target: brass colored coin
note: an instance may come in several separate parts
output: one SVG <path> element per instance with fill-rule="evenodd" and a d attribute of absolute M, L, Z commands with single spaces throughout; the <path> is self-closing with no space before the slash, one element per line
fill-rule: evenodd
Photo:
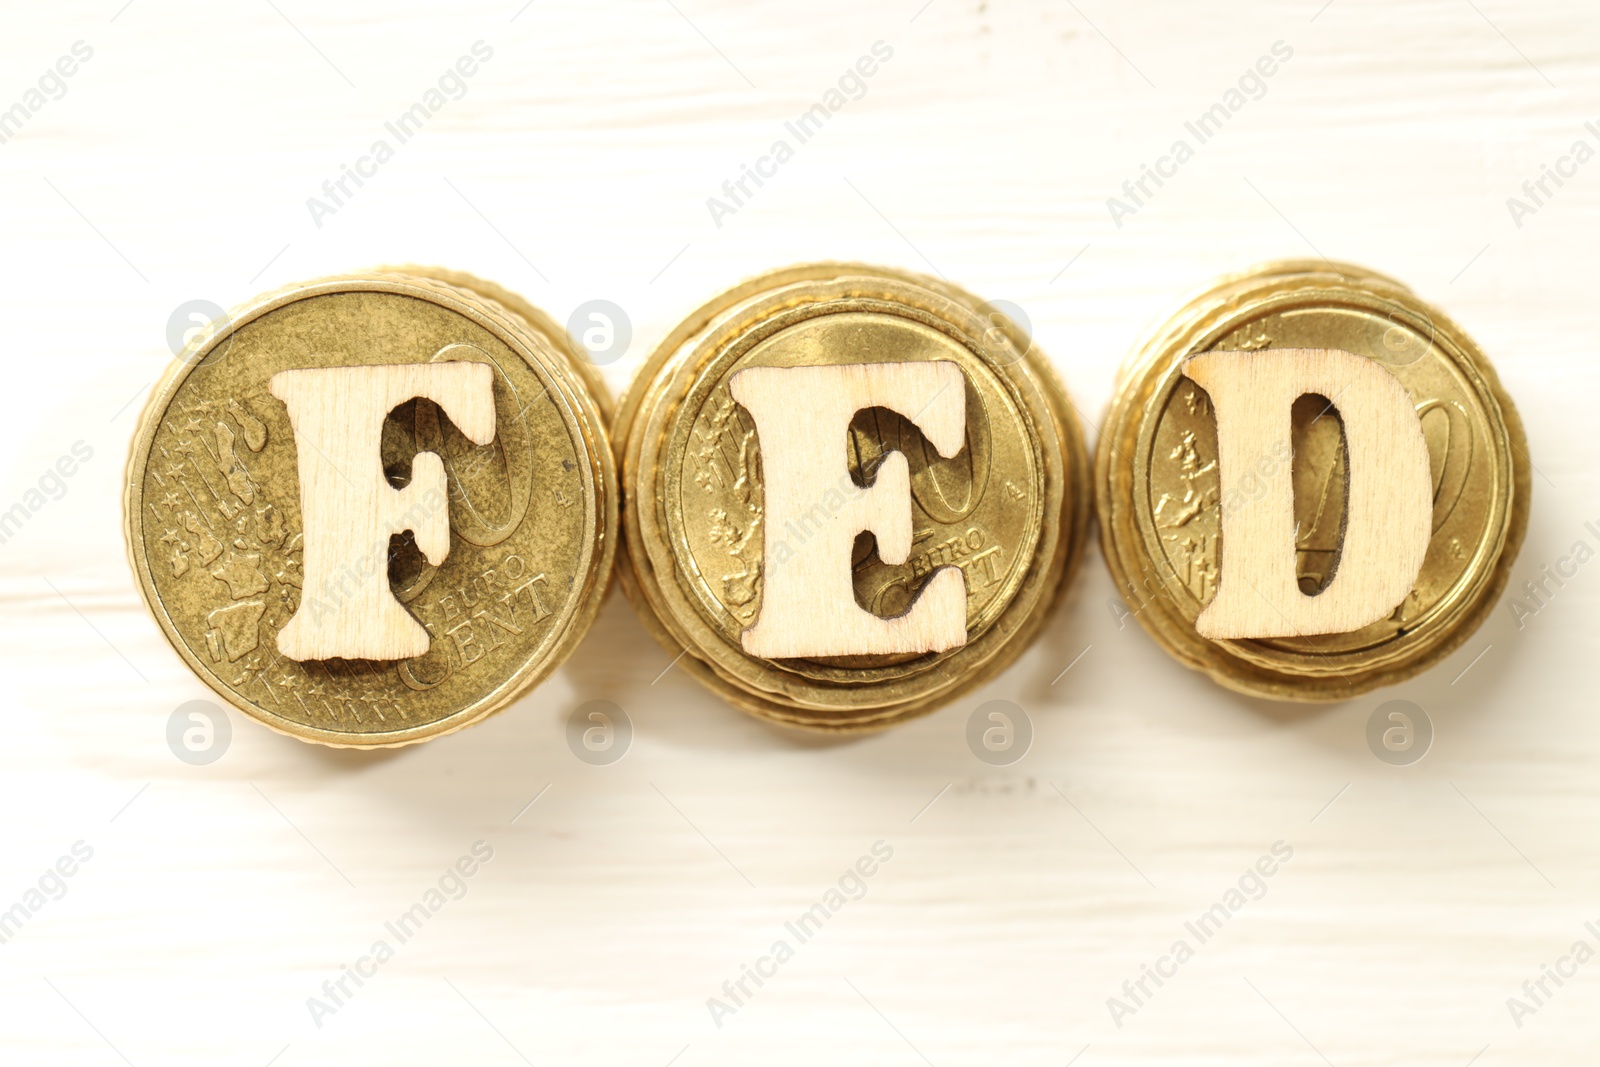
<path fill-rule="evenodd" d="M 624 482 L 624 521 L 632 569 L 622 580 L 649 628 L 698 677 L 738 706 L 776 722 L 834 731 L 880 727 L 928 710 L 991 678 L 1025 648 L 1058 595 L 1081 550 L 1088 512 L 1087 451 L 1063 389 L 1025 333 L 970 295 L 935 279 L 851 264 L 818 264 L 770 273 L 724 294 L 695 313 L 658 347 L 623 400 L 616 433 Z M 865 486 L 889 451 L 905 454 L 910 468 L 914 541 L 911 557 L 899 567 L 884 564 L 869 536 L 858 538 L 852 569 L 857 602 L 883 617 L 905 612 L 937 567 L 961 566 L 968 590 L 968 644 L 941 654 L 767 660 L 744 653 L 739 638 L 759 615 L 766 544 L 759 438 L 749 415 L 729 395 L 728 379 L 747 367 L 931 360 L 955 362 L 967 380 L 967 438 L 959 454 L 940 458 L 908 420 L 876 408 L 858 413 L 849 430 L 850 477 Z M 813 531 L 799 527 L 781 532 L 784 546 L 799 552 Z"/>
<path fill-rule="evenodd" d="M 618 488 L 598 390 L 563 331 L 517 298 L 468 275 L 415 267 L 324 279 L 288 287 L 244 305 L 171 367 L 145 408 L 130 452 L 125 503 L 129 555 L 142 594 L 172 646 L 201 679 L 234 707 L 277 730 L 310 741 L 344 747 L 389 747 L 427 740 L 470 725 L 512 702 L 558 666 L 585 632 L 603 598 L 617 543 Z M 445 466 L 450 530 L 449 554 L 438 568 L 427 564 L 410 533 L 393 539 L 385 560 L 350 559 L 350 567 L 387 567 L 391 590 L 432 637 L 427 655 L 400 661 L 293 661 L 278 653 L 277 633 L 306 597 L 338 597 L 338 589 L 302 589 L 298 445 L 284 405 L 267 391 L 270 377 L 286 369 L 428 362 L 456 358 L 488 363 L 494 368 L 495 436 L 485 447 L 469 441 L 427 400 L 410 400 L 390 413 L 383 426 L 382 461 L 390 484 L 403 486 L 417 452 L 436 452 Z"/>
<path fill-rule="evenodd" d="M 1098 445 L 1095 478 L 1103 548 L 1118 588 L 1145 629 L 1182 662 L 1239 691 L 1275 699 L 1340 700 L 1410 677 L 1448 655 L 1484 620 L 1502 590 L 1526 530 L 1531 485 L 1525 438 L 1519 418 L 1486 357 L 1460 328 L 1397 282 L 1361 268 L 1322 261 L 1291 261 L 1224 278 L 1198 295 L 1144 339 L 1125 366 Z M 1222 550 L 1215 422 L 1208 395 L 1180 371 L 1184 358 L 1201 352 L 1276 348 L 1337 348 L 1377 361 L 1394 373 L 1414 401 L 1427 443 L 1434 482 L 1433 535 L 1414 590 L 1388 618 L 1351 633 L 1251 641 L 1210 641 L 1196 634 L 1193 623 L 1214 596 Z M 1342 534 L 1345 493 L 1344 446 L 1336 408 L 1325 398 L 1306 396 L 1296 403 L 1292 418 L 1293 457 L 1263 457 L 1256 474 L 1262 487 L 1275 478 L 1291 478 L 1297 526 L 1297 569 L 1302 592 L 1315 595 L 1331 578 Z"/>

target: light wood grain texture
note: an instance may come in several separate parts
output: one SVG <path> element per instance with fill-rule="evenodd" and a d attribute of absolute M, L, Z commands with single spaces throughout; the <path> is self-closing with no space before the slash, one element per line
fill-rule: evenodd
<path fill-rule="evenodd" d="M 888 452 L 863 489 L 852 484 L 847 451 L 850 421 L 859 410 L 877 406 L 896 412 L 919 428 L 941 457 L 951 458 L 962 449 L 966 433 L 965 387 L 961 369 L 950 361 L 750 368 L 733 375 L 729 387 L 733 397 L 751 413 L 762 453 L 764 550 L 761 613 L 740 639 L 746 653 L 769 658 L 937 652 L 965 645 L 967 609 L 964 573 L 957 566 L 938 569 L 904 614 L 885 620 L 858 606 L 852 584 L 851 552 L 858 533 L 872 532 L 882 561 L 893 566 L 906 562 L 913 540 L 909 468 L 903 452 Z"/>
<path fill-rule="evenodd" d="M 1600 643 L 1600 558 L 1583 564 L 1519 626 L 1507 606 L 1436 670 L 1365 699 L 1304 709 L 1238 697 L 1174 662 L 1132 621 L 1093 548 L 1034 648 L 996 680 L 947 709 L 872 737 L 826 744 L 769 728 L 707 696 L 614 595 L 568 663 L 535 692 L 480 725 L 422 747 L 367 754 L 318 750 L 234 716 L 231 747 L 208 767 L 175 759 L 165 735 L 175 708 L 210 694 L 171 652 L 133 587 L 120 532 L 121 463 L 148 385 L 169 362 L 168 316 L 194 297 L 227 306 L 284 283 L 384 263 L 441 263 L 501 282 L 561 320 L 596 296 L 627 310 L 634 343 L 605 373 L 619 391 L 651 347 L 702 300 L 772 266 L 835 257 L 921 270 L 1022 308 L 1092 433 L 1125 353 L 1196 286 L 1262 259 L 1323 254 L 1392 273 L 1464 326 L 1490 355 L 1526 421 L 1535 473 L 1532 520 L 1511 593 L 1600 539 L 1600 465 L 1595 462 L 1600 158 L 1586 164 L 1518 227 L 1505 200 L 1567 154 L 1600 104 L 1600 7 L 1587 0 L 1073 0 L 812 0 L 581 0 L 349 3 L 9 4 L 0 35 L 0 104 L 10 106 L 81 37 L 95 54 L 0 152 L 7 405 L 0 520 L 28 499 L 42 504 L 0 544 L 0 908 L 10 908 L 80 838 L 95 855 L 0 951 L 0 1061 L 58 1067 L 139 1066 L 740 1067 L 1590 1067 L 1600 1003 L 1600 960 L 1588 963 L 1518 1028 L 1505 1004 L 1600 918 L 1600 725 L 1593 694 Z M 719 1029 L 705 1007 L 881 838 L 895 856 Z M 319 1029 L 305 1008 L 482 837 L 495 856 Z M 482 37 L 495 55 L 320 228 L 305 207 Z M 719 229 L 705 201 L 757 160 L 881 38 L 894 57 Z M 1120 1028 L 1106 1008 L 1282 838 L 1294 857 Z M 1032 719 L 1033 746 L 1011 767 L 981 762 L 967 746 L 967 721 L 987 700 L 1011 700 Z M 1384 701 L 1423 707 L 1436 734 L 1426 759 L 1401 768 L 1375 758 L 1364 729 Z M 602 698 L 632 718 L 632 748 L 608 767 L 582 762 L 568 746 L 568 716 Z M 1294 56 L 1203 146 L 1187 130 L 1281 39 Z M 1196 153 L 1118 228 L 1105 203 L 1182 136 Z"/>
<path fill-rule="evenodd" d="M 447 558 L 450 537 L 446 474 L 439 455 L 424 450 L 413 458 L 409 483 L 397 490 L 385 478 L 380 451 L 384 417 L 400 404 L 419 397 L 433 401 L 467 438 L 482 446 L 494 440 L 495 420 L 492 367 L 479 362 L 449 361 L 435 363 L 301 369 L 279 372 L 270 379 L 271 394 L 286 405 L 297 448 L 302 531 L 303 585 L 299 607 L 279 632 L 276 645 L 285 656 L 300 661 L 338 658 L 389 661 L 425 655 L 430 645 L 429 634 L 396 599 L 389 586 L 387 561 L 390 536 L 412 531 L 422 555 L 436 568 Z"/>
<path fill-rule="evenodd" d="M 1427 447 L 1419 417 L 1401 382 L 1381 364 L 1344 351 L 1327 349 L 1271 349 L 1245 352 L 1212 351 L 1186 359 L 1182 372 L 1208 392 L 1216 417 L 1222 551 L 1217 593 L 1195 622 L 1198 633 L 1212 639 L 1249 639 L 1353 632 L 1386 616 L 1412 591 L 1431 537 L 1433 492 Z M 1333 578 L 1313 596 L 1298 587 L 1296 563 L 1298 533 L 1289 463 L 1277 464 L 1278 476 L 1262 480 L 1257 474 L 1262 458 L 1291 456 L 1291 406 L 1307 393 L 1325 397 L 1342 422 L 1346 459 L 1345 521 Z"/>

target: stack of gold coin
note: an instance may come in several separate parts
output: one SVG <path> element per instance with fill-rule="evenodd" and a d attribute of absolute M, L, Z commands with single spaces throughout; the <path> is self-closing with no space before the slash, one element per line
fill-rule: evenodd
<path fill-rule="evenodd" d="M 472 724 L 510 703 L 557 667 L 583 635 L 603 598 L 617 544 L 618 487 L 605 422 L 605 388 L 564 330 L 524 301 L 486 281 L 429 268 L 405 267 L 297 284 L 250 302 L 196 340 L 156 387 L 141 419 L 126 472 L 126 533 L 136 581 L 167 639 L 197 676 L 233 706 L 285 734 L 336 746 L 381 747 L 424 741 Z M 333 546 L 336 579 L 314 589 L 306 579 L 300 452 L 320 444 L 300 436 L 268 383 L 279 371 L 431 364 L 451 361 L 486 364 L 492 369 L 493 437 L 486 445 L 468 438 L 427 398 L 406 399 L 383 420 L 378 472 L 348 471 L 346 481 L 382 478 L 395 490 L 407 485 L 420 452 L 442 460 L 446 492 L 420 500 L 412 525 L 447 511 L 449 551 L 435 567 L 409 532 L 382 546 Z M 391 594 L 430 635 L 425 655 L 387 661 L 339 658 L 291 659 L 279 649 L 279 631 L 304 607 L 313 618 L 348 597 L 359 576 L 386 570 Z"/>
<path fill-rule="evenodd" d="M 823 263 L 770 272 L 720 295 L 680 324 L 651 355 L 620 405 L 615 434 L 624 489 L 624 538 L 631 567 L 621 567 L 623 586 L 648 628 L 690 673 L 733 704 L 770 722 L 834 732 L 880 728 L 929 710 L 991 679 L 1017 656 L 1038 631 L 1080 557 L 1089 515 L 1088 458 L 1078 421 L 1048 363 L 1014 319 L 942 280 L 857 264 Z M 797 552 L 838 512 L 851 488 L 867 485 L 890 453 L 905 455 L 911 476 L 912 548 L 903 565 L 886 565 L 869 534 L 857 536 L 850 574 L 858 606 L 883 618 L 905 613 L 933 574 L 952 565 L 963 572 L 967 597 L 966 644 L 937 653 L 768 659 L 745 653 L 740 639 L 762 610 L 764 568 Z M 966 441 L 949 459 L 935 452 L 910 421 L 881 407 L 857 411 L 847 434 L 848 477 L 809 512 L 815 521 L 766 529 L 761 444 L 753 418 L 730 394 L 729 379 L 746 368 L 905 363 L 944 360 L 959 366 L 965 381 Z"/>
<path fill-rule="evenodd" d="M 1460 328 L 1393 279 L 1350 265 L 1318 260 L 1271 263 L 1221 280 L 1200 293 L 1141 341 L 1123 368 L 1096 451 L 1096 493 L 1104 554 L 1117 585 L 1140 624 L 1174 657 L 1230 688 L 1269 699 L 1342 700 L 1413 675 L 1450 654 L 1484 620 L 1504 586 L 1526 530 L 1531 486 L 1525 436 L 1518 416 L 1485 355 Z M 1202 352 L 1272 349 L 1339 349 L 1377 362 L 1399 378 L 1421 421 L 1433 479 L 1432 532 L 1421 571 L 1410 593 L 1388 617 L 1354 632 L 1261 640 L 1209 640 L 1196 633 L 1195 620 L 1216 594 L 1222 544 L 1216 422 L 1208 394 L 1181 370 L 1185 359 Z M 1346 499 L 1346 450 L 1335 398 L 1306 395 L 1294 404 L 1291 455 L 1262 456 L 1246 487 L 1292 479 L 1297 576 L 1302 594 L 1315 595 L 1330 583 L 1339 557 Z"/>

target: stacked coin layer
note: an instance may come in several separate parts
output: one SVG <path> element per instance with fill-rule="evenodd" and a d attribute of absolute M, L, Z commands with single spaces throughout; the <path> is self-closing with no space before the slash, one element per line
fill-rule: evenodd
<path fill-rule="evenodd" d="M 200 678 L 233 706 L 276 729 L 300 738 L 337 746 L 382 747 L 423 741 L 472 724 L 510 703 L 558 666 L 586 631 L 602 599 L 618 540 L 616 475 L 602 411 L 604 389 L 563 330 L 513 295 L 467 275 L 410 267 L 297 284 L 241 307 L 191 346 L 158 385 L 142 416 L 127 468 L 126 530 L 133 569 L 143 595 L 169 641 Z M 377 553 L 350 546 L 350 575 L 386 568 L 392 594 L 431 636 L 426 655 L 392 661 L 333 659 L 298 662 L 279 653 L 277 634 L 302 605 L 336 604 L 347 587 L 304 588 L 299 450 L 317 442 L 298 441 L 284 405 L 269 392 L 269 379 L 285 370 L 433 363 L 464 360 L 491 366 L 495 433 L 489 444 L 474 444 L 426 398 L 404 401 L 382 423 L 381 464 L 390 487 L 403 488 L 419 452 L 440 456 L 446 477 L 450 548 L 439 566 L 430 564 L 408 532 Z"/>
<path fill-rule="evenodd" d="M 1518 416 L 1484 354 L 1459 327 L 1394 280 L 1354 266 L 1322 261 L 1272 263 L 1222 280 L 1199 293 L 1140 343 L 1124 367 L 1096 451 L 1096 494 L 1104 552 L 1115 581 L 1139 623 L 1175 657 L 1232 689 L 1274 699 L 1338 701 L 1426 670 L 1458 646 L 1484 620 L 1504 586 L 1526 530 L 1531 483 L 1525 436 Z M 1222 545 L 1215 419 L 1206 392 L 1181 372 L 1184 359 L 1201 352 L 1269 349 L 1341 349 L 1378 362 L 1397 377 L 1415 405 L 1428 449 L 1434 489 L 1432 537 L 1415 587 L 1389 617 L 1355 632 L 1268 640 L 1210 641 L 1196 634 L 1195 620 L 1215 595 Z M 1295 511 L 1297 576 L 1303 594 L 1315 595 L 1330 581 L 1339 556 L 1344 517 L 1346 456 L 1336 399 L 1307 395 L 1293 407 L 1293 455 L 1263 458 L 1257 484 L 1292 478 Z"/>
<path fill-rule="evenodd" d="M 629 560 L 621 581 L 648 627 L 693 675 L 731 702 L 763 719 L 830 732 L 880 728 L 928 710 L 988 680 L 1015 659 L 1040 628 L 1080 557 L 1089 514 L 1088 453 L 1064 390 L 1026 333 L 989 305 L 943 281 L 862 265 L 825 263 L 771 272 L 724 293 L 691 315 L 654 351 L 621 404 L 615 433 L 624 488 L 623 524 Z M 956 565 L 966 577 L 967 643 L 939 654 L 768 660 L 745 653 L 740 636 L 759 616 L 769 543 L 779 558 L 802 551 L 817 529 L 809 524 L 766 530 L 760 441 L 751 417 L 730 395 L 729 378 L 747 368 L 911 362 L 948 361 L 960 366 L 966 385 L 965 445 L 950 458 L 941 458 L 907 419 L 877 407 L 858 412 L 848 429 L 849 480 L 840 482 L 838 498 L 871 482 L 886 454 L 901 452 L 910 464 L 913 539 L 910 557 L 898 567 L 883 563 L 869 534 L 858 537 L 850 568 L 858 606 L 885 618 L 905 612 L 935 570 Z M 839 510 L 831 493 L 813 511 L 819 524 Z"/>

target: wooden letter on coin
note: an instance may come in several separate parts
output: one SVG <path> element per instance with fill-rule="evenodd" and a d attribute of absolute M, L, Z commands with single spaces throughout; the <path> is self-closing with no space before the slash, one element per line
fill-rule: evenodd
<path fill-rule="evenodd" d="M 967 604 L 963 571 L 954 566 L 938 569 L 907 612 L 887 620 L 860 608 L 853 593 L 851 559 L 854 541 L 861 530 L 874 533 L 881 559 L 892 566 L 906 562 L 913 539 L 908 461 L 902 452 L 886 453 L 871 484 L 833 508 L 841 482 L 849 478 L 847 450 L 849 424 L 857 410 L 882 406 L 915 423 L 941 456 L 949 458 L 961 451 L 965 435 L 965 383 L 959 366 L 951 361 L 918 362 L 744 369 L 730 379 L 731 394 L 754 418 L 760 450 L 764 485 L 765 557 L 761 612 L 753 625 L 742 633 L 742 646 L 748 654 L 769 658 L 932 652 L 962 646 L 966 639 Z M 791 547 L 783 541 L 791 527 L 804 533 L 804 544 Z"/>
<path fill-rule="evenodd" d="M 1187 359 L 1182 371 L 1209 393 L 1216 417 L 1221 500 L 1221 562 L 1216 596 L 1195 622 L 1198 633 L 1210 639 L 1249 639 L 1351 632 L 1384 618 L 1408 595 L 1417 579 L 1431 536 L 1433 490 L 1427 448 L 1413 403 L 1395 375 L 1379 363 L 1344 351 L 1329 349 L 1269 349 L 1245 352 L 1209 352 Z M 1333 578 L 1319 594 L 1307 596 L 1297 586 L 1293 484 L 1287 470 L 1252 493 L 1249 479 L 1259 457 L 1290 454 L 1292 402 L 1306 393 L 1330 398 L 1343 423 L 1347 454 L 1347 504 L 1342 546 Z"/>
<path fill-rule="evenodd" d="M 489 364 L 457 361 L 420 364 L 285 370 L 270 378 L 270 392 L 286 405 L 297 445 L 303 536 L 303 583 L 301 604 L 277 636 L 281 654 L 298 661 L 333 658 L 392 660 L 422 656 L 430 647 L 429 635 L 394 597 L 387 578 L 390 536 L 411 530 L 424 557 L 437 567 L 450 549 L 445 469 L 439 455 L 421 451 L 414 457 L 409 485 L 398 491 L 386 481 L 380 454 L 382 424 L 389 411 L 415 397 L 434 401 L 466 437 L 481 445 L 493 441 L 496 424 Z"/>

